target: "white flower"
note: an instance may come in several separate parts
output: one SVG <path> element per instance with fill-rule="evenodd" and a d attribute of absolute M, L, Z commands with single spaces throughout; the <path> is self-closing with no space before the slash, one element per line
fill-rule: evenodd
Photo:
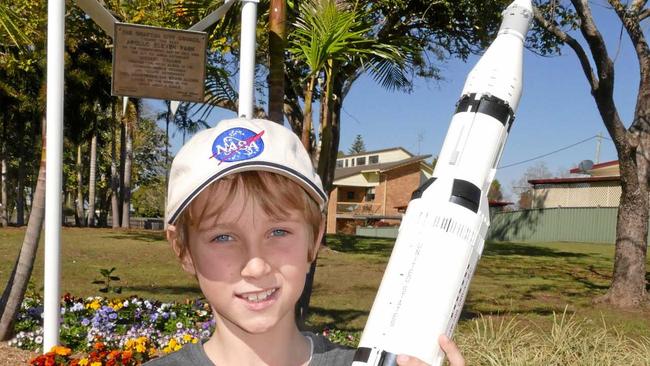
<path fill-rule="evenodd" d="M 179 329 L 183 328 L 183 323 L 181 322 L 177 322 L 176 325 L 177 329 Z"/>
<path fill-rule="evenodd" d="M 40 344 L 43 342 L 43 338 L 42 336 L 38 336 L 34 339 L 35 343 Z"/>

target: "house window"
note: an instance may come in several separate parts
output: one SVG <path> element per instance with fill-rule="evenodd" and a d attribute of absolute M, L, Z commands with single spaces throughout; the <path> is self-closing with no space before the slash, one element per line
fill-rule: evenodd
<path fill-rule="evenodd" d="M 356 159 L 356 163 L 357 167 L 359 165 L 366 165 L 366 157 L 359 157 Z"/>
<path fill-rule="evenodd" d="M 345 158 L 345 167 L 347 168 L 348 167 L 348 163 L 349 163 L 347 158 L 346 160 Z"/>
<path fill-rule="evenodd" d="M 355 196 L 355 192 L 351 191 L 348 191 L 350 192 L 347 192 L 347 200 L 354 200 Z"/>
<path fill-rule="evenodd" d="M 355 166 L 354 162 L 356 161 L 354 159 L 350 159 L 350 166 L 353 167 Z"/>
<path fill-rule="evenodd" d="M 379 161 L 379 156 L 377 155 L 373 155 L 369 157 L 369 164 L 377 164 Z"/>
<path fill-rule="evenodd" d="M 367 188 L 366 193 L 366 201 L 374 201 L 375 197 L 375 188 L 373 187 L 369 187 L 371 188 Z"/>
<path fill-rule="evenodd" d="M 341 160 L 337 160 L 336 165 L 337 168 L 343 168 L 343 161 Z"/>

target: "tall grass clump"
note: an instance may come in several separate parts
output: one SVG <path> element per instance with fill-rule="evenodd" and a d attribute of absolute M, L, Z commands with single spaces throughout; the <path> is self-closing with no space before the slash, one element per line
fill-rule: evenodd
<path fill-rule="evenodd" d="M 565 310 L 562 314 L 553 314 L 553 322 L 549 329 L 545 329 L 540 326 L 531 326 L 516 317 L 482 317 L 469 321 L 462 330 L 457 333 L 456 339 L 469 365 L 510 366 L 558 366 L 562 365 L 591 366 L 650 366 L 650 338 L 646 337 L 635 339 L 622 334 L 614 328 L 607 325 L 604 321 L 596 323 L 589 319 L 579 319 Z"/>

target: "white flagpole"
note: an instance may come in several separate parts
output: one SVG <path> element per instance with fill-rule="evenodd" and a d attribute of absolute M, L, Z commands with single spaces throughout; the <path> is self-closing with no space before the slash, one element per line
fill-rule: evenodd
<path fill-rule="evenodd" d="M 45 231 L 44 244 L 45 248 L 44 277 L 44 324 L 43 353 L 48 352 L 51 348 L 59 343 L 60 289 L 60 247 L 62 216 L 62 162 L 63 128 L 64 74 L 65 4 L 65 0 L 48 0 L 47 52 L 47 59 L 46 142 L 46 191 L 45 214 Z"/>
<path fill-rule="evenodd" d="M 251 120 L 253 116 L 254 96 L 255 55 L 256 43 L 257 7 L 258 0 L 244 0 L 242 8 L 240 51 L 240 70 L 239 93 L 239 104 L 238 113 L 239 117 L 244 117 Z"/>

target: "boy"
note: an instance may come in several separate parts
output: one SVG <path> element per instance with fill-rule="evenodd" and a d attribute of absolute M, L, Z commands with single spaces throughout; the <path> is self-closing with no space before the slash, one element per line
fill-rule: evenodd
<path fill-rule="evenodd" d="M 315 259 L 325 227 L 323 211 L 326 204 L 326 195 L 309 157 L 296 135 L 279 124 L 263 120 L 247 120 L 239 118 L 220 122 L 216 127 L 198 133 L 179 151 L 171 166 L 166 214 L 168 224 L 167 237 L 185 271 L 195 276 L 204 295 L 211 306 L 216 323 L 216 331 L 204 344 L 189 344 L 177 352 L 150 362 L 149 366 L 184 365 L 211 366 L 247 365 L 299 366 L 308 365 L 350 365 L 355 351 L 337 347 L 320 335 L 299 332 L 294 320 L 294 308 L 302 292 L 311 262 Z M 462 357 L 453 342 L 441 338 L 441 346 L 446 350 L 453 365 L 463 365 Z M 425 365 L 417 359 L 399 356 L 398 365 Z"/>

